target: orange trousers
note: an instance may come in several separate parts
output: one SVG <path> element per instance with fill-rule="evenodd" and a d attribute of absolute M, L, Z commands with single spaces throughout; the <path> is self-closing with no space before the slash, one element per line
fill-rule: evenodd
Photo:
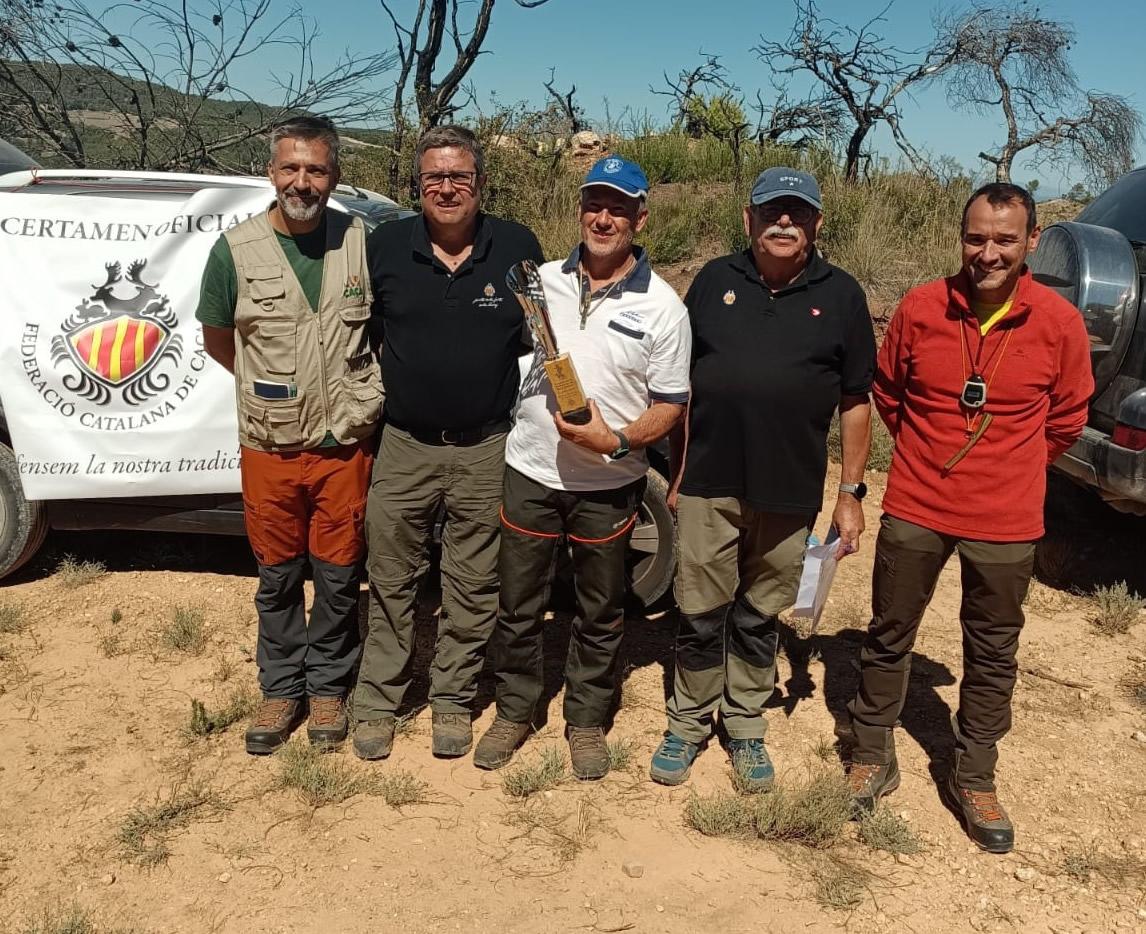
<path fill-rule="evenodd" d="M 335 566 L 355 565 L 364 555 L 364 516 L 373 460 L 371 442 L 365 440 L 356 444 L 317 448 L 295 452 L 267 452 L 241 447 L 241 476 L 247 534 L 259 565 L 275 566 L 306 554 Z"/>

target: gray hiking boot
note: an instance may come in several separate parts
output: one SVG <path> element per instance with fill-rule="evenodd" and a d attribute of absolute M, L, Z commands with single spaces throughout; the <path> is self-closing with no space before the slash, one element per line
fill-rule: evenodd
<path fill-rule="evenodd" d="M 364 760 L 373 760 L 384 759 L 390 755 L 393 744 L 396 722 L 394 717 L 385 717 L 377 719 L 357 722 L 354 729 L 353 748 L 355 755 Z"/>
<path fill-rule="evenodd" d="M 900 784 L 900 774 L 895 758 L 886 764 L 853 762 L 848 770 L 847 782 L 852 795 L 853 817 L 857 819 L 873 813 L 881 797 L 897 789 Z"/>
<path fill-rule="evenodd" d="M 610 766 L 608 750 L 603 729 L 599 727 L 572 727 L 568 727 L 568 740 L 571 758 L 571 766 L 574 776 L 581 780 L 594 780 L 602 778 L 608 773 Z"/>
<path fill-rule="evenodd" d="M 473 737 L 471 717 L 469 713 L 447 712 L 434 711 L 432 715 L 432 754 L 437 757 L 448 758 L 455 758 L 463 756 L 471 750 Z"/>
<path fill-rule="evenodd" d="M 254 755 L 268 755 L 274 752 L 288 741 L 292 732 L 305 718 L 305 710 L 301 700 L 286 698 L 274 698 L 264 697 L 259 705 L 252 722 L 245 735 L 245 745 L 247 753 Z"/>
<path fill-rule="evenodd" d="M 969 836 L 976 845 L 987 852 L 1002 854 L 1010 852 L 1014 845 L 1014 828 L 995 791 L 982 791 L 959 786 L 952 774 L 940 786 L 942 796 L 959 818 Z"/>
<path fill-rule="evenodd" d="M 498 716 L 477 744 L 473 760 L 476 767 L 488 770 L 497 770 L 508 764 L 517 749 L 529 734 L 531 728 L 529 723 L 518 723 Z"/>

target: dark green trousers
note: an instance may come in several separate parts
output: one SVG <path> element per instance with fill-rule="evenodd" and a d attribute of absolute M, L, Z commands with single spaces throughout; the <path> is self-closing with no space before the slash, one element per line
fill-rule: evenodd
<path fill-rule="evenodd" d="M 623 606 L 626 589 L 625 558 L 634 518 L 646 484 L 644 478 L 616 489 L 590 492 L 574 492 L 549 489 L 508 466 L 505 475 L 501 546 L 499 559 L 500 607 L 490 649 L 495 668 L 497 709 L 499 716 L 517 723 L 531 723 L 543 692 L 543 624 L 556 548 L 566 542 L 571 550 L 577 615 L 573 623 L 565 670 L 564 720 L 571 726 L 594 727 L 604 724 L 616 690 L 618 654 L 623 634 Z"/>
<path fill-rule="evenodd" d="M 958 552 L 961 566 L 962 599 L 960 617 L 963 636 L 963 670 L 958 711 L 955 718 L 955 775 L 959 786 L 993 792 L 998 742 L 1011 727 L 1011 703 L 1016 677 L 1018 640 L 1025 619 L 1022 609 L 1033 568 L 1034 542 L 984 542 L 948 536 L 885 514 L 882 518 L 876 548 L 873 581 L 873 616 L 861 654 L 861 674 L 857 695 L 850 705 L 855 742 L 853 762 L 886 764 L 894 754 L 892 730 L 904 706 L 910 670 L 911 653 L 922 616 L 932 596 L 940 572 L 953 552 Z"/>

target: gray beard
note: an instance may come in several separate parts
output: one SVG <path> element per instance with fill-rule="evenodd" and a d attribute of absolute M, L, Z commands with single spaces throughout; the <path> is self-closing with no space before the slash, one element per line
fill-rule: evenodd
<path fill-rule="evenodd" d="M 321 201 L 317 201 L 310 205 L 300 204 L 292 204 L 286 196 L 280 194 L 277 199 L 280 208 L 286 216 L 295 221 L 309 221 L 314 219 L 322 209 L 323 205 Z"/>

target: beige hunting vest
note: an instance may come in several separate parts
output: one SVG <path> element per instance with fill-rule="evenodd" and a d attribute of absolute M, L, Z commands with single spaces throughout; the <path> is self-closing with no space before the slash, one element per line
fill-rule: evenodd
<path fill-rule="evenodd" d="M 312 310 L 264 212 L 225 233 L 236 268 L 238 291 L 235 313 L 235 371 L 240 444 L 264 451 L 290 451 L 319 447 L 329 432 L 340 443 L 353 443 L 372 434 L 384 399 L 378 364 L 370 349 L 367 330 L 372 297 L 365 255 L 365 233 L 362 221 L 338 210 L 326 210 L 327 235 L 319 309 Z"/>

